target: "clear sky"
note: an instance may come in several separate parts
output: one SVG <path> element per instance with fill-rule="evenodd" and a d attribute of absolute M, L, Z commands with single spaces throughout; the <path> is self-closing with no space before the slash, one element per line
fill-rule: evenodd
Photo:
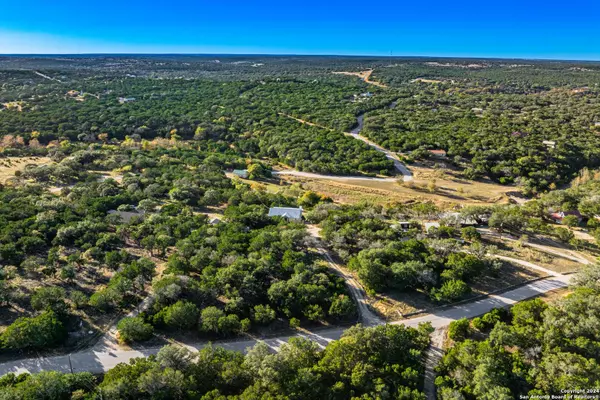
<path fill-rule="evenodd" d="M 600 0 L 478 0 L 432 0 L 428 1 L 380 0 L 369 1 L 309 0 L 291 2 L 284 0 L 194 0 L 145 1 L 133 0 L 0 0 L 0 54 L 153 53 L 222 53 L 390 55 L 410 55 L 581 59 L 600 60 Z"/>

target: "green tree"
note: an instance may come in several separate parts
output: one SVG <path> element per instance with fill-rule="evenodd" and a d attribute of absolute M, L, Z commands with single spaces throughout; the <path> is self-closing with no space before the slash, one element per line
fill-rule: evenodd
<path fill-rule="evenodd" d="M 464 318 L 451 322 L 448 329 L 448 337 L 455 341 L 462 341 L 469 337 L 471 331 L 470 327 L 470 323 L 468 319 Z"/>
<path fill-rule="evenodd" d="M 147 323 L 140 317 L 126 317 L 121 319 L 117 325 L 117 329 L 119 334 L 119 339 L 126 343 L 131 343 L 143 341 L 150 339 L 153 334 L 153 326 Z"/>
<path fill-rule="evenodd" d="M 192 329 L 198 322 L 200 312 L 195 304 L 185 301 L 178 301 L 178 302 L 166 308 L 164 312 L 164 322 L 168 327 L 178 329 Z"/>
<path fill-rule="evenodd" d="M 463 298 L 471 292 L 470 288 L 464 281 L 460 280 L 448 280 L 438 289 L 432 289 L 430 296 L 434 301 L 439 302 L 452 302 L 457 301 Z"/>
<path fill-rule="evenodd" d="M 226 315 L 223 311 L 214 306 L 210 306 L 205 308 L 201 311 L 200 325 L 200 329 L 205 332 L 210 332 L 215 333 L 219 332 L 219 320 Z"/>
<path fill-rule="evenodd" d="M 338 295 L 332 302 L 329 311 L 329 315 L 335 318 L 342 319 L 347 319 L 352 317 L 356 313 L 356 309 L 355 305 L 351 299 L 346 295 Z"/>
<path fill-rule="evenodd" d="M 62 314 L 66 312 L 67 306 L 65 302 L 66 294 L 65 290 L 57 286 L 53 287 L 44 287 L 37 289 L 31 298 L 31 304 L 32 308 L 39 311 L 46 310 L 51 310 L 58 314 Z"/>
<path fill-rule="evenodd" d="M 266 325 L 270 323 L 275 320 L 276 316 L 275 311 L 267 305 L 257 305 L 254 307 L 253 320 L 259 324 Z"/>

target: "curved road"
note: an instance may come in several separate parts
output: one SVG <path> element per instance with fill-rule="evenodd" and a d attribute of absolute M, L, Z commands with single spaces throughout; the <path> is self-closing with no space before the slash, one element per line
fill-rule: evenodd
<path fill-rule="evenodd" d="M 364 126 L 364 114 L 360 114 L 357 118 L 357 126 L 350 132 L 346 134 L 364 142 L 378 151 L 384 153 L 387 158 L 393 161 L 396 170 L 400 172 L 403 176 L 404 181 L 413 181 L 413 176 L 409 169 L 400 161 L 396 154 L 391 151 L 384 148 L 371 141 L 367 138 L 360 134 Z"/>

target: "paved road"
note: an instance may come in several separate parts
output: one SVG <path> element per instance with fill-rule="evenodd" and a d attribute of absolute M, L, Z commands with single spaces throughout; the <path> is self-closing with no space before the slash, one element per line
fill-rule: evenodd
<path fill-rule="evenodd" d="M 126 362 L 135 357 L 144 357 L 158 352 L 159 348 L 151 348 L 142 350 L 129 350 L 99 351 L 89 350 L 76 353 L 66 356 L 61 356 L 14 361 L 0 364 L 0 376 L 10 372 L 39 372 L 43 370 L 55 370 L 65 372 L 77 372 L 88 371 L 94 373 L 104 373 L 119 363 Z M 441 310 L 417 318 L 398 321 L 391 323 L 414 327 L 423 322 L 430 322 L 435 329 L 447 326 L 450 322 L 464 317 L 471 318 L 485 313 L 496 307 L 508 306 L 549 291 L 568 286 L 571 276 L 561 276 L 540 280 L 506 292 L 502 294 L 490 296 L 480 300 Z M 299 333 L 293 336 L 302 336 L 311 339 L 323 347 L 333 340 L 338 340 L 345 329 L 341 328 L 331 328 L 308 333 Z M 243 351 L 259 342 L 255 337 L 250 339 L 219 342 L 214 342 L 215 345 L 228 349 L 239 351 Z M 276 350 L 284 343 L 288 341 L 292 336 L 284 336 L 276 338 L 264 340 L 267 345 Z M 190 348 L 199 349 L 207 344 L 203 342 L 189 345 Z"/>
<path fill-rule="evenodd" d="M 366 326 L 376 326 L 385 322 L 369 308 L 364 287 L 362 285 L 353 275 L 334 261 L 330 253 L 323 245 L 320 234 L 320 228 L 315 225 L 308 225 L 307 230 L 313 239 L 315 247 L 318 249 L 319 253 L 323 255 L 329 265 L 337 274 L 343 278 L 351 294 L 358 306 L 359 319 L 360 323 Z"/>

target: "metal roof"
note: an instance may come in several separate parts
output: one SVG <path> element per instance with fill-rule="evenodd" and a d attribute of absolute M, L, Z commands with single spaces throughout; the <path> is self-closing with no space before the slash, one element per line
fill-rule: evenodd
<path fill-rule="evenodd" d="M 276 216 L 280 216 L 285 218 L 297 220 L 301 220 L 302 216 L 302 208 L 277 207 L 273 207 L 269 209 L 268 215 L 269 217 Z"/>

